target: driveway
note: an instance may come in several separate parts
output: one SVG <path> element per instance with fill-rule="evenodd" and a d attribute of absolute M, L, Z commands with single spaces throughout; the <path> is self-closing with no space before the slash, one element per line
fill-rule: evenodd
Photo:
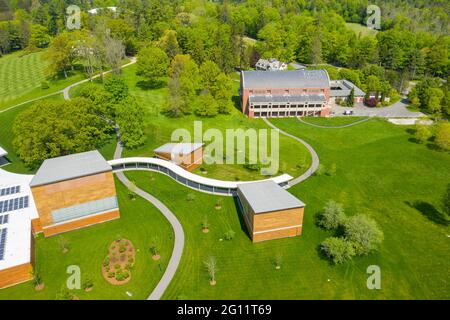
<path fill-rule="evenodd" d="M 345 110 L 353 110 L 354 112 L 353 116 L 362 117 L 360 116 L 369 117 L 373 117 L 396 118 L 419 118 L 425 116 L 422 112 L 414 112 L 410 111 L 406 108 L 408 104 L 406 103 L 406 99 L 403 99 L 390 106 L 378 108 L 373 108 L 365 106 L 361 104 L 356 105 L 352 108 L 339 106 L 332 106 L 331 109 L 335 116 L 342 116 Z"/>

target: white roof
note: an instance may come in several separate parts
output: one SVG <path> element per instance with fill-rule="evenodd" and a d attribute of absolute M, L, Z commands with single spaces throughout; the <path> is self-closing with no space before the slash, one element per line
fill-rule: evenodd
<path fill-rule="evenodd" d="M 226 188 L 236 189 L 238 185 L 249 183 L 253 183 L 256 181 L 227 181 L 208 178 L 197 175 L 192 173 L 169 161 L 157 158 L 135 157 L 107 161 L 111 166 L 130 163 L 146 163 L 159 165 L 165 167 L 180 176 L 190 181 L 209 186 L 213 187 Z M 270 180 L 278 184 L 282 183 L 287 182 L 293 178 L 293 177 L 287 174 L 284 174 L 279 176 L 263 180 L 258 180 L 261 181 Z"/>
<path fill-rule="evenodd" d="M 1 147 L 0 148 L 0 157 L 1 157 L 5 156 L 9 153 Z"/>
<path fill-rule="evenodd" d="M 245 197 L 248 203 L 252 208 L 255 214 L 277 211 L 290 209 L 304 207 L 304 203 L 290 193 L 272 181 L 258 181 L 260 182 L 249 183 L 238 186 L 238 189 L 244 198 Z"/>
<path fill-rule="evenodd" d="M 204 143 L 167 143 L 163 145 L 154 150 L 155 153 L 168 153 L 178 155 L 187 155 L 200 148 L 203 147 Z"/>
<path fill-rule="evenodd" d="M 30 185 L 33 187 L 78 178 L 100 173 L 112 171 L 112 169 L 104 158 L 97 150 L 53 158 L 45 160 L 32 180 Z"/>
<path fill-rule="evenodd" d="M 29 197 L 29 207 L 8 212 L 0 213 L 0 216 L 8 215 L 8 222 L 0 225 L 0 229 L 7 228 L 7 233 L 5 251 L 3 260 L 0 260 L 0 270 L 2 270 L 27 263 L 31 262 L 31 220 L 38 217 L 36 206 L 30 189 L 29 184 L 33 176 L 31 175 L 24 175 L 11 173 L 4 170 L 0 169 L 0 190 L 4 188 L 19 186 L 21 192 L 7 195 L 0 196 L 0 201 L 2 201 L 27 196 Z"/>

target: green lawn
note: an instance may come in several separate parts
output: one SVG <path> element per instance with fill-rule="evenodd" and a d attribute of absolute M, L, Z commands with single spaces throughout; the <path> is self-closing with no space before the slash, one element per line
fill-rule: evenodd
<path fill-rule="evenodd" d="M 437 219 L 438 214 L 432 209 L 441 210 L 440 201 L 450 177 L 450 168 L 444 164 L 449 163 L 450 155 L 410 141 L 408 128 L 396 126 L 377 119 L 346 129 L 327 130 L 314 128 L 304 125 L 293 119 L 278 119 L 272 121 L 284 129 L 308 141 L 317 151 L 323 165 L 328 166 L 337 163 L 337 176 L 315 176 L 289 190 L 307 204 L 305 212 L 303 235 L 295 238 L 277 240 L 256 244 L 251 243 L 232 198 L 222 198 L 222 210 L 213 209 L 218 196 L 197 193 L 180 185 L 169 178 L 155 173 L 128 172 L 127 176 L 138 185 L 163 201 L 179 218 L 186 234 L 186 247 L 179 270 L 164 296 L 165 299 L 187 298 L 192 299 L 437 299 L 447 299 L 450 293 L 449 276 L 450 246 L 448 242 L 449 226 Z M 386 237 L 380 250 L 366 257 L 354 258 L 351 263 L 335 266 L 320 257 L 317 250 L 321 241 L 331 234 L 317 227 L 314 218 L 329 198 L 343 203 L 348 214 L 364 213 L 370 215 L 378 222 Z M 366 286 L 366 268 L 373 264 L 381 266 L 382 276 L 382 290 L 368 290 Z M 213 287 L 209 285 L 202 261 L 212 254 L 218 262 L 217 285 Z M 278 252 L 284 256 L 282 270 L 276 270 L 273 265 L 273 259 Z M 211 231 L 208 235 L 201 232 L 201 224 L 207 214 Z M 232 241 L 219 241 L 230 228 L 237 234 Z M 186 198 L 189 193 L 195 194 L 195 200 L 188 202 Z"/>
<path fill-rule="evenodd" d="M 41 273 L 46 288 L 41 292 L 36 292 L 31 282 L 0 290 L 0 300 L 11 299 L 54 299 L 64 286 L 69 275 L 66 271 L 68 266 L 75 265 L 80 267 L 82 280 L 92 279 L 95 288 L 88 294 L 82 290 L 75 290 L 70 292 L 82 299 L 146 299 L 161 278 L 169 260 L 173 249 L 173 232 L 169 224 L 156 208 L 143 199 L 130 200 L 127 190 L 117 179 L 116 182 L 121 213 L 120 219 L 48 238 L 39 237 L 36 242 L 37 266 Z M 103 277 L 101 273 L 101 265 L 104 258 L 107 254 L 109 245 L 118 238 L 125 238 L 131 240 L 136 250 L 136 263 L 129 283 L 119 286 L 110 285 Z M 158 239 L 161 261 L 152 261 L 149 247 L 154 238 Z M 61 237 L 68 241 L 70 250 L 67 254 L 62 253 L 60 246 Z M 132 297 L 128 296 L 126 292 L 132 293 Z"/>
<path fill-rule="evenodd" d="M 326 118 L 320 117 L 310 117 L 302 118 L 303 121 L 311 124 L 328 127 L 341 126 L 352 124 L 361 121 L 367 118 L 363 117 L 346 117 L 341 116 L 337 117 Z"/>
<path fill-rule="evenodd" d="M 124 149 L 123 157 L 140 156 L 150 157 L 154 155 L 153 150 L 163 144 L 171 141 L 171 135 L 174 130 L 182 128 L 187 129 L 193 135 L 194 121 L 202 121 L 203 132 L 210 128 L 217 129 L 225 135 L 226 129 L 270 129 L 261 119 L 247 119 L 238 108 L 233 109 L 230 115 L 220 115 L 214 118 L 199 118 L 194 115 L 185 116 L 180 118 L 169 118 L 162 113 L 166 102 L 167 90 L 165 85 L 158 89 L 145 89 L 139 86 L 139 82 L 142 78 L 135 76 L 136 66 L 134 65 L 123 70 L 123 76 L 129 87 L 131 93 L 147 111 L 145 133 L 147 138 L 144 145 L 134 150 Z M 293 176 L 298 176 L 308 169 L 311 162 L 311 156 L 304 147 L 295 141 L 280 135 L 280 155 L 279 174 L 287 173 Z M 250 171 L 241 164 L 209 165 L 202 166 L 206 173 L 198 168 L 195 173 L 213 178 L 228 180 L 252 180 L 266 178 L 257 171 Z M 71 90 L 71 96 L 77 96 L 83 84 Z M 233 82 L 235 92 L 237 93 L 239 82 Z M 247 143 L 245 153 L 249 154 L 249 148 L 255 148 Z M 270 130 L 267 136 L 270 142 Z M 240 151 L 236 147 L 236 154 Z"/>
<path fill-rule="evenodd" d="M 356 23 L 346 23 L 347 27 L 351 30 L 355 32 L 358 36 L 360 35 L 363 37 L 367 36 L 371 37 L 375 37 L 378 32 L 378 30 L 368 28 L 367 26 Z"/>

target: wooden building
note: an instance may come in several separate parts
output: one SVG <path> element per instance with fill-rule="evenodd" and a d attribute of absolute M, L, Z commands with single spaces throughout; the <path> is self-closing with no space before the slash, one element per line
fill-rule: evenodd
<path fill-rule="evenodd" d="M 237 189 L 238 201 L 241 210 L 250 235 L 253 242 L 258 242 L 268 240 L 301 235 L 304 210 L 305 204 L 274 182 L 269 180 L 259 182 L 239 184 Z"/>
<path fill-rule="evenodd" d="M 191 171 L 198 167 L 202 164 L 204 147 L 204 143 L 167 143 L 154 150 L 155 156 L 161 159 L 173 162 L 174 163 L 186 170 Z"/>
<path fill-rule="evenodd" d="M 112 168 L 97 150 L 45 160 L 30 183 L 39 218 L 31 220 L 34 232 L 43 232 L 45 236 L 49 236 L 119 218 L 120 216 L 113 177 Z"/>

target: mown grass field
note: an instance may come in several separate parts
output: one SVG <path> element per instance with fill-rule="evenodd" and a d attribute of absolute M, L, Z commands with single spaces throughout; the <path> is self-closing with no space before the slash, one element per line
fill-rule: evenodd
<path fill-rule="evenodd" d="M 22 95 L 40 86 L 42 81 L 45 80 L 44 71 L 47 65 L 47 63 L 42 57 L 43 52 L 38 52 L 27 54 L 22 56 L 23 52 L 19 52 L 0 57 L 0 104 L 13 100 Z"/>
<path fill-rule="evenodd" d="M 375 37 L 378 32 L 378 30 L 368 28 L 367 26 L 356 23 L 346 23 L 347 27 L 348 28 L 353 31 L 359 36 L 360 35 L 363 37 L 367 36 L 371 37 Z"/>
<path fill-rule="evenodd" d="M 315 176 L 288 190 L 306 203 L 303 236 L 252 244 L 232 198 L 222 198 L 222 210 L 217 210 L 213 207 L 219 197 L 195 192 L 180 185 L 168 177 L 154 173 L 128 172 L 127 176 L 139 186 L 162 200 L 179 218 L 186 234 L 186 247 L 179 270 L 164 296 L 165 299 L 185 298 L 190 299 L 447 299 L 450 293 L 450 245 L 448 241 L 449 227 L 442 212 L 441 199 L 450 178 L 450 169 L 447 165 L 450 155 L 413 142 L 407 128 L 399 127 L 377 119 L 346 129 L 319 129 L 304 125 L 293 119 L 278 119 L 272 121 L 283 129 L 308 141 L 317 151 L 323 165 L 337 164 L 336 176 Z M 316 227 L 316 216 L 330 198 L 343 203 L 348 216 L 359 213 L 368 214 L 377 221 L 384 233 L 385 239 L 379 251 L 365 257 L 356 257 L 350 263 L 336 266 L 321 258 L 318 252 L 319 243 L 332 234 Z M 369 265 L 379 265 L 382 273 L 382 290 L 369 290 L 366 286 L 367 275 L 366 270 Z M 203 262 L 209 256 L 215 256 L 218 264 L 217 285 L 213 287 L 209 285 Z M 275 270 L 273 261 L 277 253 L 283 254 L 282 270 Z M 230 228 L 237 233 L 232 241 L 219 241 Z M 206 234 L 201 233 L 201 223 L 207 215 L 211 232 Z M 317 121 L 324 125 L 336 125 L 335 118 Z M 189 193 L 196 194 L 193 201 L 186 200 Z"/>
<path fill-rule="evenodd" d="M 261 119 L 249 119 L 243 115 L 236 105 L 229 115 L 219 115 L 213 118 L 200 118 L 194 115 L 190 115 L 179 118 L 170 118 L 163 114 L 167 96 L 167 89 L 165 84 L 156 89 L 145 89 L 140 84 L 141 78 L 136 76 L 136 66 L 134 65 L 123 70 L 123 76 L 130 89 L 130 93 L 137 98 L 140 104 L 146 111 L 146 124 L 145 128 L 146 140 L 143 146 L 133 150 L 124 150 L 123 157 L 140 156 L 150 157 L 154 155 L 153 150 L 165 143 L 170 142 L 172 133 L 178 129 L 188 129 L 193 139 L 194 131 L 194 121 L 201 121 L 203 133 L 209 129 L 217 129 L 222 133 L 225 141 L 226 130 L 244 129 L 268 129 L 267 133 L 268 141 L 270 142 L 272 131 Z M 287 173 L 293 176 L 298 176 L 308 169 L 312 159 L 306 149 L 293 140 L 280 135 L 279 143 L 280 155 L 277 175 L 283 173 Z M 241 164 L 211 165 L 204 164 L 201 171 L 199 167 L 195 173 L 208 177 L 227 180 L 253 180 L 267 178 L 258 171 L 250 171 Z M 239 149 L 236 142 L 235 149 L 235 154 L 244 153 L 247 159 L 251 148 L 255 150 L 257 146 L 249 144 L 248 139 L 244 148 Z M 77 96 L 82 88 L 82 84 L 70 91 L 71 96 Z M 233 92 L 237 93 L 239 82 L 233 82 L 235 87 Z M 272 148 L 269 142 L 268 150 L 269 156 Z"/>
<path fill-rule="evenodd" d="M 66 272 L 68 266 L 75 265 L 80 267 L 82 284 L 86 279 L 92 279 L 94 286 L 90 293 L 83 290 L 71 290 L 70 293 L 82 299 L 119 299 L 123 300 L 136 299 L 146 299 L 161 278 L 172 253 L 173 243 L 173 232 L 169 224 L 156 208 L 141 198 L 130 200 L 127 189 L 116 179 L 116 186 L 119 200 L 121 215 L 120 219 L 48 238 L 39 237 L 36 241 L 37 268 L 41 275 L 46 288 L 42 291 L 36 292 L 31 282 L 0 290 L 0 300 L 15 299 L 56 299 L 65 289 L 67 278 L 71 275 Z M 108 252 L 109 246 L 115 239 L 123 238 L 131 240 L 136 250 L 136 259 L 135 266 L 131 272 L 131 280 L 127 284 L 116 286 L 109 284 L 103 277 L 101 270 L 102 262 Z M 149 249 L 153 239 L 157 239 L 161 257 L 161 261 L 153 261 Z M 69 243 L 69 253 L 63 253 L 60 246 L 60 242 L 63 237 Z M 132 293 L 130 297 L 126 292 Z"/>

